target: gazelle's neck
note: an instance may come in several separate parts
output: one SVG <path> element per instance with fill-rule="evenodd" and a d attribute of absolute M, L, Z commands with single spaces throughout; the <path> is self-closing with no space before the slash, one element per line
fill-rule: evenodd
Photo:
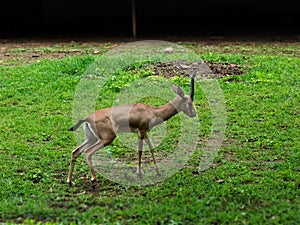
<path fill-rule="evenodd" d="M 177 104 L 178 106 L 178 101 L 180 101 L 180 99 L 181 98 L 177 97 L 175 98 L 166 104 L 162 106 L 155 108 L 155 112 L 156 116 L 157 117 L 161 118 L 164 122 L 165 121 L 169 119 L 173 116 L 177 114 L 178 112 L 176 108 Z"/>

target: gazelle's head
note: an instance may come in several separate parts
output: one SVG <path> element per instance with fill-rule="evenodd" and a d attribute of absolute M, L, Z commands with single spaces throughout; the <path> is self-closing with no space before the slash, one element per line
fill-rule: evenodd
<path fill-rule="evenodd" d="M 193 103 L 194 93 L 194 76 L 191 80 L 190 93 L 190 95 L 185 95 L 183 90 L 179 87 L 175 85 L 172 84 L 172 88 L 173 90 L 177 95 L 176 101 L 176 105 L 175 106 L 178 112 L 184 112 L 187 116 L 191 117 L 195 117 L 196 115 L 196 111 Z"/>

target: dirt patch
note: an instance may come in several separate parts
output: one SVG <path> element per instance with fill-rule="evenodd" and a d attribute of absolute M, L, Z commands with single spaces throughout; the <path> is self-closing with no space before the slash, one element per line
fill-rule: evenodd
<path fill-rule="evenodd" d="M 240 65 L 229 63 L 222 63 L 209 61 L 191 62 L 180 61 L 176 62 L 160 63 L 148 66 L 147 69 L 151 69 L 153 71 L 153 75 L 158 76 L 163 76 L 168 78 L 177 76 L 186 77 L 190 76 L 194 73 L 201 75 L 201 79 L 216 78 L 220 78 L 228 76 L 237 75 L 242 75 L 242 69 Z"/>

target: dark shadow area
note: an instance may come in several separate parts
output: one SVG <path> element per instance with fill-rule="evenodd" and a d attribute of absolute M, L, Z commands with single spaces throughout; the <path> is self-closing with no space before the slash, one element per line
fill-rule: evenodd
<path fill-rule="evenodd" d="M 242 1 L 234 0 L 225 1 L 219 0 L 204 0 L 200 1 L 192 0 L 179 1 L 163 0 L 136 0 L 137 26 L 137 37 L 162 37 L 166 35 L 171 35 L 184 37 L 203 36 L 210 36 L 261 35 L 299 35 L 300 19 L 300 0 L 276 0 L 270 1 L 246 0 Z M 107 1 L 87 0 L 83 1 L 75 0 L 43 0 L 17 1 L 11 0 L 2 4 L 0 18 L 1 23 L 0 38 L 11 38 L 20 37 L 24 38 L 43 37 L 85 37 L 89 36 L 98 37 L 132 37 L 132 15 L 131 0 Z"/>

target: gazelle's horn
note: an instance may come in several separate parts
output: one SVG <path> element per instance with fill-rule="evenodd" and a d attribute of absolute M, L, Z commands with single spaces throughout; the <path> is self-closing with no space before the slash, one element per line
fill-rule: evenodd
<path fill-rule="evenodd" d="M 194 73 L 191 78 L 190 89 L 190 97 L 193 102 L 194 99 L 194 79 L 196 75 L 196 73 Z"/>

